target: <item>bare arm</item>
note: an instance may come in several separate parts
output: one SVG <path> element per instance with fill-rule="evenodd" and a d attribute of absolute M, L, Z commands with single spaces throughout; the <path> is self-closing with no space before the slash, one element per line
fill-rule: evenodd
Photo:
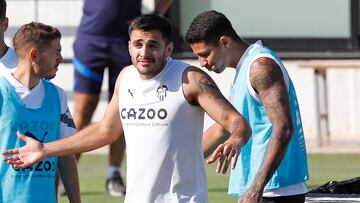
<path fill-rule="evenodd" d="M 67 155 L 65 156 L 59 157 L 59 162 L 58 169 L 68 197 L 70 203 L 80 203 L 81 201 L 80 194 L 79 181 L 77 168 L 75 159 L 74 155 Z"/>
<path fill-rule="evenodd" d="M 223 126 L 218 123 L 215 123 L 204 132 L 203 135 L 202 147 L 204 152 L 204 156 L 207 157 L 211 155 L 211 154 L 216 148 L 219 144 L 225 142 L 229 137 L 229 132 L 225 130 Z"/>
<path fill-rule="evenodd" d="M 60 156 L 90 151 L 114 142 L 120 135 L 123 135 L 123 129 L 119 115 L 118 102 L 118 88 L 122 75 L 121 72 L 118 78 L 113 96 L 109 104 L 102 120 L 89 126 L 72 136 L 52 142 L 44 144 L 42 144 L 29 137 L 22 135 L 18 133 L 19 138 L 26 142 L 25 146 L 17 149 L 9 150 L 3 152 L 3 155 L 19 154 L 17 156 L 7 157 L 3 160 L 17 168 L 22 168 L 27 167 L 47 157 L 56 156 Z"/>
<path fill-rule="evenodd" d="M 190 67 L 185 72 L 183 76 L 183 87 L 185 96 L 190 104 L 199 106 L 205 110 L 209 116 L 226 129 L 230 133 L 230 137 L 222 144 L 219 145 L 214 151 L 207 163 L 212 163 L 219 159 L 218 165 L 216 171 L 220 172 L 223 167 L 222 173 L 225 173 L 232 158 L 236 161 L 240 152 L 240 148 L 248 141 L 251 129 L 245 120 L 222 94 L 211 77 L 201 70 L 195 67 Z M 232 168 L 235 167 L 236 162 L 233 162 Z"/>
<path fill-rule="evenodd" d="M 104 117 L 100 121 L 93 124 L 80 131 L 74 135 L 67 138 L 63 139 L 57 141 L 44 144 L 43 150 L 46 157 L 53 156 L 60 156 L 68 154 L 73 154 L 85 152 L 93 150 L 114 142 L 119 136 L 123 134 L 123 131 L 119 115 L 117 90 L 115 90 L 114 94 L 106 110 Z"/>
<path fill-rule="evenodd" d="M 277 63 L 273 60 L 268 58 L 259 58 L 251 65 L 250 76 L 250 81 L 252 86 L 259 95 L 261 101 L 264 106 L 269 119 L 272 124 L 272 132 L 270 136 L 269 144 L 262 164 L 251 186 L 248 191 L 244 196 L 244 199 L 247 198 L 259 201 L 261 200 L 263 191 L 265 186 L 272 176 L 282 160 L 293 133 L 293 126 L 288 93 L 281 70 Z"/>

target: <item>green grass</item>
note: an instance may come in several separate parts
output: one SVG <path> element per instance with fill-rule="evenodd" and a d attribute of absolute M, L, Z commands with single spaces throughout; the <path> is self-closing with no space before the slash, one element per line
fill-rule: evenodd
<path fill-rule="evenodd" d="M 359 172 L 360 170 L 360 154 L 311 154 L 308 156 L 309 164 L 310 180 L 306 183 L 310 189 L 321 185 L 331 180 L 341 180 L 348 179 L 353 177 L 360 176 Z M 113 197 L 104 192 L 105 176 L 107 172 L 107 156 L 103 155 L 84 155 L 81 160 L 79 166 L 79 170 L 81 193 L 82 202 L 87 203 L 121 203 L 124 199 L 121 197 Z M 213 165 L 207 167 L 209 196 L 209 203 L 221 203 L 236 202 L 234 199 L 227 196 L 227 189 L 228 175 L 221 175 L 214 173 L 215 169 Z M 61 197 L 59 203 L 68 203 L 67 198 Z"/>

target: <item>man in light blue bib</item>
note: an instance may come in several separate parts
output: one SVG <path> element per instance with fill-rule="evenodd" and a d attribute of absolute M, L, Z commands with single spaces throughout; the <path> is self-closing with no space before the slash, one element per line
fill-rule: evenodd
<path fill-rule="evenodd" d="M 273 51 L 263 46 L 261 41 L 249 45 L 238 36 L 228 19 L 221 13 L 214 11 L 208 11 L 200 14 L 192 22 L 186 34 L 186 41 L 190 44 L 193 51 L 198 58 L 202 67 L 220 74 L 226 67 L 237 69 L 231 89 L 231 102 L 249 123 L 253 133 L 247 144 L 242 147 L 235 169 L 231 171 L 228 194 L 239 198 L 239 202 L 279 202 L 296 203 L 304 202 L 307 191 L 305 181 L 309 178 L 305 143 L 298 102 L 293 84 L 282 62 Z M 212 140 L 203 144 L 205 152 L 209 151 L 224 131 L 220 126 L 215 124 L 204 133 L 204 140 Z"/>
<path fill-rule="evenodd" d="M 22 135 L 25 140 L 31 138 L 43 143 L 54 141 L 72 134 L 76 132 L 74 123 L 68 109 L 66 95 L 64 90 L 43 78 L 51 79 L 56 75 L 59 65 L 62 61 L 60 40 L 61 36 L 59 30 L 50 26 L 41 23 L 34 22 L 24 25 L 15 33 L 13 41 L 14 49 L 19 60 L 18 66 L 14 73 L 7 71 L 0 75 L 0 133 L 1 137 L 0 150 L 4 150 L 10 148 L 16 148 L 25 145 L 25 142 L 18 138 L 17 133 Z M 60 157 L 49 157 L 30 166 L 22 169 L 16 169 L 4 162 L 0 162 L 0 203 L 32 203 L 39 202 L 53 203 L 57 202 L 55 182 L 57 173 L 59 171 L 67 192 L 70 202 L 80 202 L 80 196 L 77 169 L 74 155 L 69 155 Z"/>

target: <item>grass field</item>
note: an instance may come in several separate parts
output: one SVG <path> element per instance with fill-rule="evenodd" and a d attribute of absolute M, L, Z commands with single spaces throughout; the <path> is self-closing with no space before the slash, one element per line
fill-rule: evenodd
<path fill-rule="evenodd" d="M 311 154 L 308 156 L 309 162 L 310 179 L 307 184 L 309 188 L 313 188 L 323 184 L 331 180 L 342 180 L 358 176 L 360 176 L 360 154 Z M 79 166 L 79 170 L 81 193 L 82 202 L 87 203 L 119 203 L 123 202 L 123 197 L 112 197 L 103 191 L 105 182 L 104 178 L 107 172 L 107 156 L 103 155 L 84 155 L 81 160 Z M 209 203 L 221 203 L 236 202 L 234 199 L 230 198 L 226 195 L 227 191 L 227 187 L 228 175 L 220 175 L 216 173 L 213 165 L 207 167 L 209 196 Z M 61 197 L 59 203 L 68 203 L 67 198 Z"/>

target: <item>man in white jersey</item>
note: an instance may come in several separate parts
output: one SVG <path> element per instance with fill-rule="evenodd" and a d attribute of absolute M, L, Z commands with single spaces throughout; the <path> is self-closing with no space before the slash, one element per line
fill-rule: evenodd
<path fill-rule="evenodd" d="M 55 77 L 59 65 L 62 61 L 60 40 L 61 36 L 60 32 L 56 28 L 40 23 L 32 23 L 22 25 L 16 33 L 13 40 L 14 48 L 19 59 L 19 64 L 15 72 L 5 71 L 0 78 L 0 107 L 1 111 L 0 120 L 2 140 L 0 147 L 2 151 L 9 147 L 19 147 L 25 144 L 22 140 L 15 138 L 17 131 L 24 133 L 26 137 L 30 137 L 43 142 L 49 142 L 58 139 L 63 138 L 76 133 L 75 125 L 68 107 L 66 95 L 63 89 L 42 78 L 46 78 L 50 79 Z M 80 197 L 78 177 L 75 158 L 74 155 L 68 155 L 48 160 L 44 160 L 22 170 L 14 169 L 7 164 L 0 163 L 0 182 L 1 186 L 0 197 L 0 202 L 56 202 L 56 192 L 55 181 L 58 170 L 68 193 L 68 198 L 70 202 L 81 202 Z"/>
<path fill-rule="evenodd" d="M 18 61 L 15 53 L 13 49 L 12 48 L 7 46 L 4 39 L 5 37 L 5 33 L 8 28 L 8 19 L 6 16 L 6 10 L 7 4 L 5 0 L 0 0 L 0 62 L 4 65 L 6 69 L 14 69 L 17 65 Z"/>
<path fill-rule="evenodd" d="M 214 72 L 220 73 L 227 67 L 236 69 L 236 74 L 231 89 L 231 102 L 250 124 L 252 131 L 251 139 L 242 149 L 235 169 L 231 171 L 228 194 L 235 197 L 240 197 L 238 202 L 258 202 L 297 203 L 304 202 L 307 190 L 305 182 L 308 178 L 308 172 L 305 143 L 299 109 L 294 87 L 285 68 L 280 60 L 273 51 L 263 46 L 260 41 L 250 45 L 241 39 L 233 28 L 229 20 L 221 13 L 214 11 L 206 11 L 195 17 L 188 30 L 185 39 L 190 44 L 193 51 L 198 57 L 201 65 Z M 221 125 L 215 124 L 204 133 L 204 150 L 209 151 L 219 138 L 223 137 L 223 129 Z"/>
<path fill-rule="evenodd" d="M 102 120 L 87 127 L 71 137 L 54 142 L 43 144 L 19 134 L 20 138 L 26 140 L 27 145 L 21 148 L 6 151 L 2 154 L 19 154 L 19 156 L 8 157 L 3 159 L 17 168 L 27 166 L 46 157 L 89 151 L 113 142 L 124 133 L 127 147 L 127 188 L 125 202 L 130 203 L 134 202 L 149 203 L 195 202 L 202 203 L 208 202 L 207 193 L 207 186 L 202 148 L 203 117 L 205 111 L 215 120 L 221 124 L 231 134 L 226 141 L 218 146 L 211 156 L 210 161 L 219 160 L 217 169 L 226 171 L 232 159 L 237 157 L 240 149 L 247 141 L 251 131 L 244 119 L 223 96 L 213 80 L 204 72 L 200 69 L 170 58 L 174 44 L 170 41 L 172 33 L 171 25 L 165 18 L 155 15 L 144 15 L 134 19 L 129 28 L 129 51 L 133 64 L 125 68 L 118 77 L 113 97 Z M 232 168 L 237 164 L 233 161 Z"/>

